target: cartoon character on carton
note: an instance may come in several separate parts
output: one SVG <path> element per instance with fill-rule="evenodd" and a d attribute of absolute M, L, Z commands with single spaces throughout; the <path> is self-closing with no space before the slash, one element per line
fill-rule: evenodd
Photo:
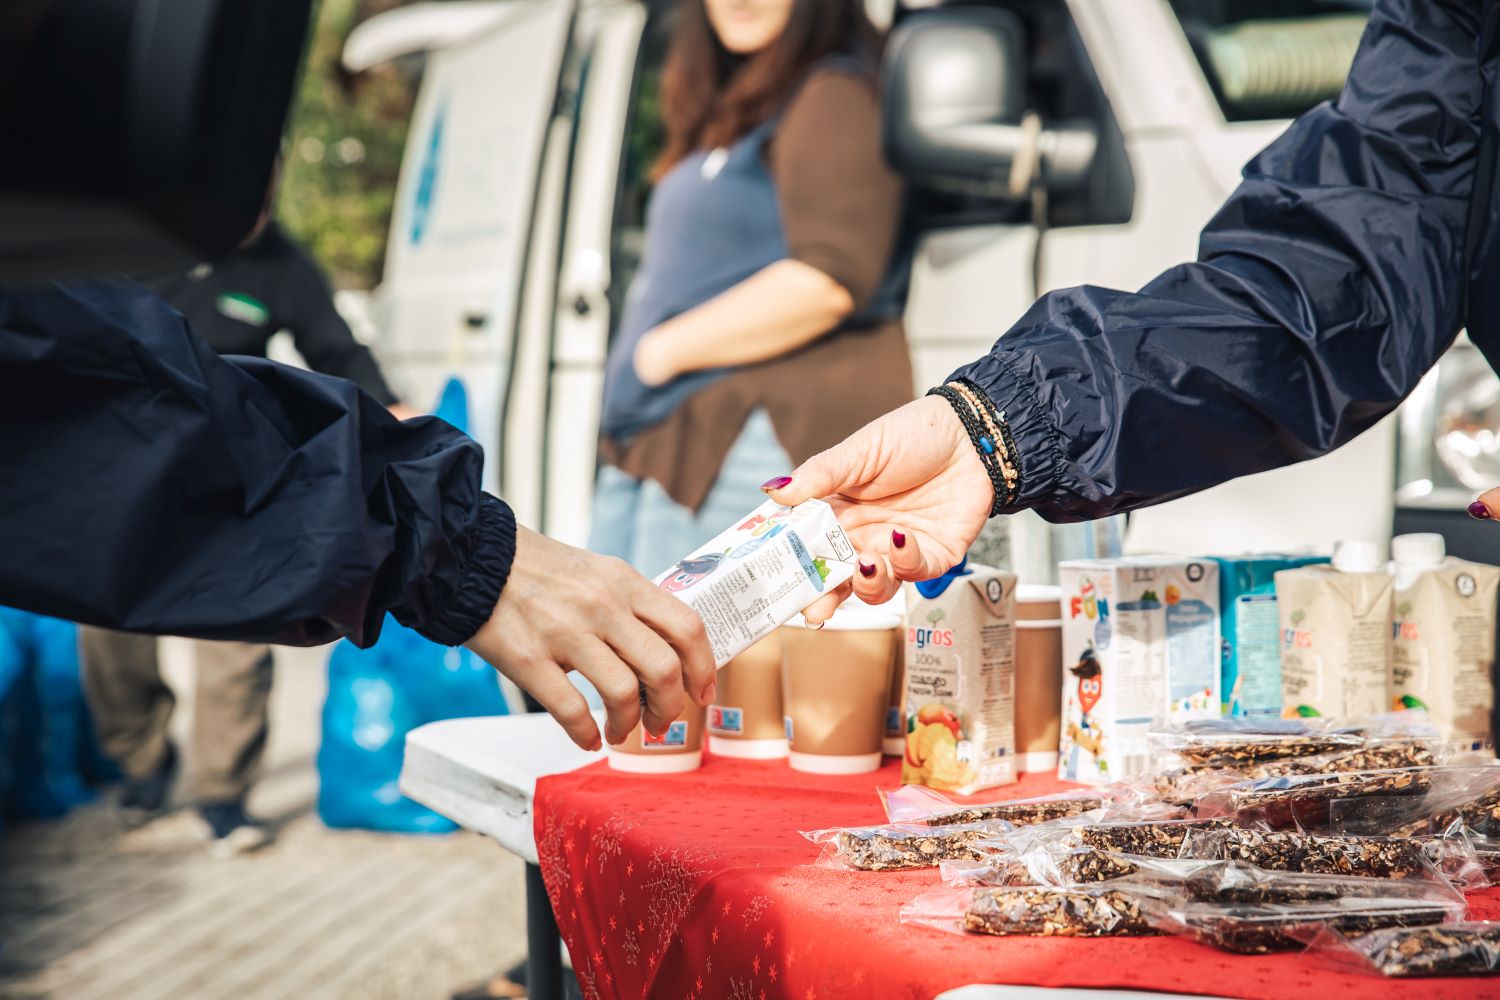
<path fill-rule="evenodd" d="M 954 712 L 940 703 L 931 702 L 923 705 L 909 718 L 904 757 L 902 779 L 904 783 L 922 784 L 937 789 L 957 790 L 977 780 L 977 766 L 972 762 L 960 762 L 958 755 L 958 745 L 962 734 L 960 720 Z"/>
<path fill-rule="evenodd" d="M 1068 735 L 1073 744 L 1098 759 L 1102 748 L 1104 736 L 1102 728 L 1092 714 L 1102 695 L 1102 669 L 1093 646 L 1089 645 L 1081 654 L 1078 662 L 1068 669 L 1078 680 L 1076 695 L 1080 711 L 1078 720 L 1068 722 Z M 1102 759 L 1099 764 L 1101 771 L 1104 766 Z"/>
<path fill-rule="evenodd" d="M 660 588 L 675 593 L 685 591 L 714 572 L 726 557 L 723 553 L 705 553 L 696 557 L 680 560 L 671 574 L 661 581 Z"/>

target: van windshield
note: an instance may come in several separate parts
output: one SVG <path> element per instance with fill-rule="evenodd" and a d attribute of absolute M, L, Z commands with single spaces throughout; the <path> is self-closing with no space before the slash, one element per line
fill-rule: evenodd
<path fill-rule="evenodd" d="M 1246 121 L 1293 118 L 1321 102 L 1339 96 L 1371 6 L 1369 0 L 1170 0 L 1227 121 Z"/>

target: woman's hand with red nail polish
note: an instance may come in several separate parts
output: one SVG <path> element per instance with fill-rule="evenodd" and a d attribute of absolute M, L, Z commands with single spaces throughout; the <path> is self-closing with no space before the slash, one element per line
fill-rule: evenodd
<path fill-rule="evenodd" d="M 1482 494 L 1468 505 L 1468 513 L 1474 518 L 1483 520 L 1492 519 L 1500 519 L 1500 486 Z"/>
<path fill-rule="evenodd" d="M 877 568 L 873 575 L 856 574 L 852 590 L 867 602 L 880 603 L 893 597 L 901 581 L 936 578 L 961 560 L 985 523 L 993 500 L 993 486 L 964 428 L 948 403 L 939 397 L 924 397 L 875 421 L 792 472 L 791 483 L 778 487 L 767 484 L 766 493 L 789 506 L 811 498 L 827 499 L 864 560 Z"/>

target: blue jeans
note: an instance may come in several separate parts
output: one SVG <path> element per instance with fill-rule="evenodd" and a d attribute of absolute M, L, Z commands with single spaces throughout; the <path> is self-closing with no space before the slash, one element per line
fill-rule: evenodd
<path fill-rule="evenodd" d="M 649 577 L 653 577 L 713 538 L 766 499 L 759 486 L 770 478 L 791 472 L 791 460 L 776 438 L 768 414 L 758 410 L 753 412 L 727 455 L 721 469 L 700 510 L 696 513 L 671 499 L 660 484 L 650 480 L 637 480 L 613 466 L 602 466 L 597 480 L 589 548 L 596 553 L 618 556 Z"/>
<path fill-rule="evenodd" d="M 673 501 L 661 485 L 651 480 L 638 480 L 613 466 L 602 466 L 597 477 L 589 550 L 621 558 L 645 575 L 652 578 L 738 521 L 766 499 L 759 486 L 770 478 L 791 472 L 792 461 L 777 439 L 768 414 L 759 410 L 752 413 L 728 454 L 700 510 L 695 512 Z M 595 708 L 603 706 L 591 684 L 574 671 L 568 675 Z"/>

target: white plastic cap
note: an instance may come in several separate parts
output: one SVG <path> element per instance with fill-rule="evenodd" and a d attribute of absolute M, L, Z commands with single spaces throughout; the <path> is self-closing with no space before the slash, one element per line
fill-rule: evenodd
<path fill-rule="evenodd" d="M 1392 541 L 1392 557 L 1397 564 L 1403 566 L 1434 566 L 1440 564 L 1446 556 L 1445 542 L 1442 535 L 1435 533 L 1413 533 L 1396 536 Z"/>
<path fill-rule="evenodd" d="M 1362 539 L 1353 539 L 1339 542 L 1335 544 L 1332 560 L 1334 568 L 1342 572 L 1359 573 L 1380 572 L 1383 568 L 1380 547 L 1373 541 Z"/>

